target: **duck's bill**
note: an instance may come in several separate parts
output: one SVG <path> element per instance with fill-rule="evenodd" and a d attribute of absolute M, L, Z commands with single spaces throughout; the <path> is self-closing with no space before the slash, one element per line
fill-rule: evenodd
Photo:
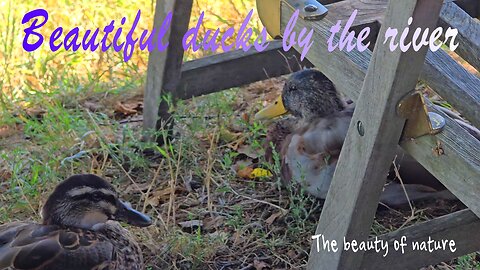
<path fill-rule="evenodd" d="M 141 227 L 146 227 L 152 224 L 152 221 L 150 217 L 132 208 L 128 203 L 121 201 L 120 200 L 119 205 L 117 212 L 115 216 L 117 221 L 122 221 L 134 226 Z"/>
<path fill-rule="evenodd" d="M 255 116 L 255 120 L 261 120 L 272 119 L 276 117 L 278 117 L 287 113 L 287 111 L 284 106 L 282 99 L 282 98 L 281 94 L 274 102 L 275 103 L 271 104 L 257 113 Z"/>

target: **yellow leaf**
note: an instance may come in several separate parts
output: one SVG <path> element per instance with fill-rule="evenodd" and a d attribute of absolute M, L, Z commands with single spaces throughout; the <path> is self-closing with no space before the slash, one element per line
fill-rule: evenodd
<path fill-rule="evenodd" d="M 250 174 L 249 178 L 251 179 L 260 178 L 272 177 L 273 175 L 270 171 L 265 169 L 259 168 L 254 168 Z"/>

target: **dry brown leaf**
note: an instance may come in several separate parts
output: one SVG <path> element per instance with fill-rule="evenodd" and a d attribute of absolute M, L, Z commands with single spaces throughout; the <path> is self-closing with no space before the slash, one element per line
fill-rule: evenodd
<path fill-rule="evenodd" d="M 117 102 L 114 109 L 116 113 L 118 113 L 122 114 L 126 116 L 135 114 L 139 113 L 137 109 L 142 105 L 138 102 L 130 103 L 125 103 Z"/>
<path fill-rule="evenodd" d="M 262 270 L 266 268 L 269 268 L 270 267 L 266 262 L 257 260 L 254 260 L 254 268 L 257 270 Z"/>
<path fill-rule="evenodd" d="M 223 216 L 219 216 L 213 217 L 208 216 L 210 217 L 206 217 L 203 221 L 204 227 L 204 229 L 208 231 L 215 230 L 224 225 L 225 219 L 227 219 Z"/>
<path fill-rule="evenodd" d="M 251 175 L 254 169 L 250 167 L 245 167 L 243 168 L 238 170 L 237 172 L 237 176 L 242 178 L 246 178 L 250 179 L 251 177 Z"/>
<path fill-rule="evenodd" d="M 159 205 L 164 202 L 168 201 L 170 199 L 171 189 L 172 188 L 168 187 L 167 188 L 159 190 L 157 190 L 147 199 L 147 203 L 155 207 Z M 186 190 L 184 187 L 180 187 L 180 186 L 175 188 L 175 193 L 185 192 Z"/>
<path fill-rule="evenodd" d="M 243 154 L 251 158 L 255 159 L 261 156 L 265 155 L 265 151 L 264 151 L 261 149 L 255 149 L 250 145 L 242 145 L 238 147 L 237 152 L 241 154 Z"/>
<path fill-rule="evenodd" d="M 228 129 L 224 127 L 223 126 L 220 130 L 220 132 L 219 137 L 221 141 L 228 142 L 232 142 L 238 140 L 242 133 L 237 132 L 233 132 Z"/>
<path fill-rule="evenodd" d="M 18 133 L 22 130 L 23 126 L 18 124 L 14 125 L 8 125 L 0 126 L 0 138 L 6 138 Z"/>
<path fill-rule="evenodd" d="M 9 180 L 12 176 L 12 172 L 10 170 L 4 169 L 0 169 L 0 178 L 1 182 L 5 182 Z"/>
<path fill-rule="evenodd" d="M 272 225 L 275 220 L 280 217 L 284 215 L 283 214 L 280 210 L 279 212 L 277 212 L 273 214 L 268 218 L 267 218 L 265 222 L 267 223 L 265 224 Z"/>
<path fill-rule="evenodd" d="M 297 253 L 293 250 L 289 250 L 287 253 L 288 257 L 294 259 L 292 258 L 297 258 Z"/>

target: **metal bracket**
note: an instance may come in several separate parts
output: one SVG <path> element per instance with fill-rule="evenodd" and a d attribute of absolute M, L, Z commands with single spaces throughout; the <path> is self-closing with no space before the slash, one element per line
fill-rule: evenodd
<path fill-rule="evenodd" d="M 410 139 L 414 139 L 426 135 L 432 135 L 437 134 L 442 131 L 446 123 L 445 119 L 439 114 L 432 112 L 428 112 L 423 95 L 418 92 L 414 92 L 401 100 L 398 105 L 397 112 L 400 116 L 407 119 L 402 135 L 401 140 L 402 141 Z"/>
<path fill-rule="evenodd" d="M 273 38 L 277 38 L 281 37 L 281 31 L 280 27 L 281 19 L 281 7 L 282 1 L 288 6 L 294 10 L 299 10 L 299 15 L 302 19 L 307 20 L 320 20 L 327 14 L 328 10 L 327 8 L 316 0 L 256 0 L 257 10 L 260 18 L 267 31 Z"/>

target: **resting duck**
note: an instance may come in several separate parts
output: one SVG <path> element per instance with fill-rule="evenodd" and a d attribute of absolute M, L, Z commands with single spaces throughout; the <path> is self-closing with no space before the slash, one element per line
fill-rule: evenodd
<path fill-rule="evenodd" d="M 138 245 L 129 233 L 117 221 L 123 221 L 134 226 L 143 227 L 151 225 L 151 218 L 135 210 L 128 204 L 119 199 L 118 195 L 113 186 L 103 179 L 97 176 L 89 174 L 72 176 L 58 185 L 47 200 L 42 210 L 43 220 L 42 224 L 22 222 L 14 222 L 0 226 L 0 269 L 73 270 L 101 269 L 106 270 L 131 270 L 144 269 L 142 253 Z"/>
<path fill-rule="evenodd" d="M 332 82 L 322 73 L 314 69 L 307 69 L 292 74 L 285 84 L 281 96 L 276 99 L 274 103 L 257 113 L 255 117 L 256 120 L 270 119 L 289 113 L 293 116 L 282 119 L 272 125 L 267 133 L 267 160 L 271 161 L 273 149 L 269 147 L 271 142 L 276 152 L 280 154 L 281 166 L 281 177 L 284 183 L 292 181 L 299 183 L 310 194 L 321 199 L 325 199 L 334 173 L 341 149 L 347 133 L 354 110 L 353 102 L 345 102 L 340 96 Z M 433 198 L 456 199 L 453 195 L 436 179 L 416 161 L 398 148 L 397 160 L 400 164 L 400 172 L 404 183 L 409 183 L 402 187 L 399 183 L 393 182 L 386 185 L 381 198 L 381 202 L 390 206 L 401 206 L 407 204 L 408 200 L 403 189 L 405 187 L 411 201 Z"/>

